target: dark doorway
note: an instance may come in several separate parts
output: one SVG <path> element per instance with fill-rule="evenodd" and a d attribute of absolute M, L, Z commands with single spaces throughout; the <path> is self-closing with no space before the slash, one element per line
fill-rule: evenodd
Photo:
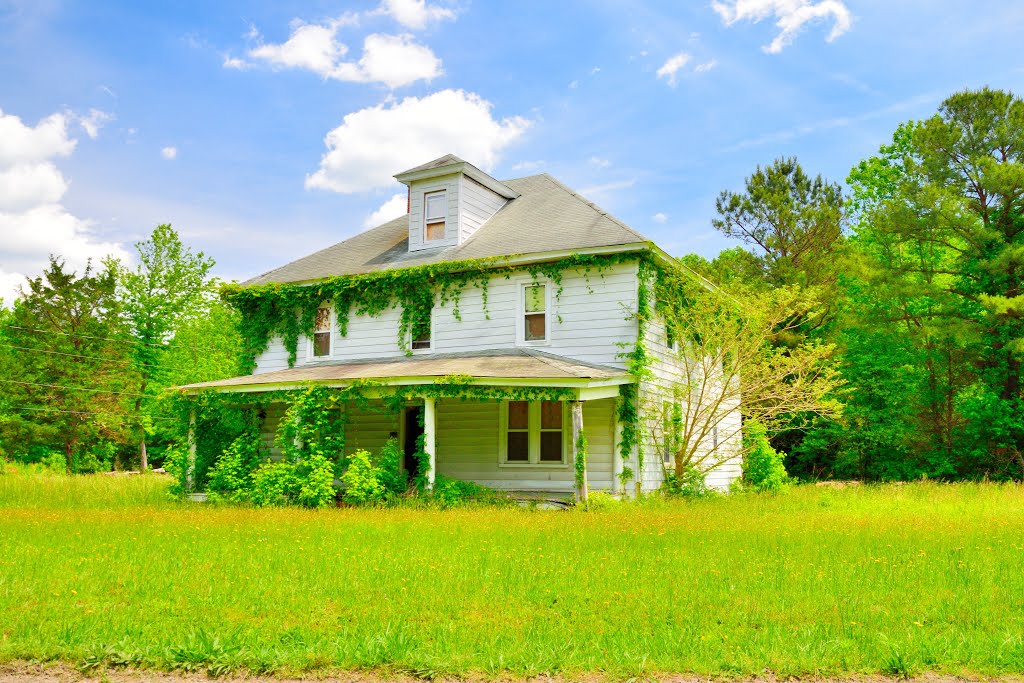
<path fill-rule="evenodd" d="M 419 474 L 417 461 L 415 455 L 417 451 L 417 440 L 424 432 L 422 417 L 422 407 L 418 406 L 406 407 L 404 421 L 404 467 L 410 478 L 414 478 Z"/>

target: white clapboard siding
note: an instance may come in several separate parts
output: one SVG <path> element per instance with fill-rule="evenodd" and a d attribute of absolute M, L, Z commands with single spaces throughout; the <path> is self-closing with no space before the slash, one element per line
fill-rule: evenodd
<path fill-rule="evenodd" d="M 668 349 L 664 323 L 655 319 L 648 327 L 646 335 L 646 345 L 652 359 L 651 367 L 652 379 L 641 386 L 641 395 L 645 398 L 657 396 L 656 404 L 660 401 L 660 396 L 671 395 L 673 386 L 683 383 L 685 372 L 674 352 Z M 732 481 L 742 476 L 742 440 L 738 430 L 741 420 L 739 406 L 726 407 L 727 412 L 719 426 L 719 431 L 723 433 L 723 439 L 719 442 L 717 459 L 720 463 L 709 471 L 705 479 L 708 486 L 720 490 L 728 490 Z M 643 486 L 646 491 L 659 487 L 664 478 L 663 460 L 653 438 L 649 436 L 645 448 L 646 455 L 643 479 Z M 704 450 L 711 450 L 713 443 L 701 444 Z M 735 434 L 730 438 L 724 438 L 725 434 Z"/>
<path fill-rule="evenodd" d="M 460 227 L 459 202 L 461 174 L 454 174 L 412 183 L 409 190 L 409 251 L 455 246 L 459 243 Z M 423 220 L 424 194 L 442 190 L 446 191 L 448 205 L 444 239 L 426 243 L 424 239 Z"/>
<path fill-rule="evenodd" d="M 622 263 L 602 273 L 566 270 L 562 278 L 562 292 L 558 298 L 553 294 L 558 285 L 547 283 L 552 289 L 548 342 L 531 348 L 579 360 L 624 368 L 621 353 L 635 342 L 636 330 L 636 263 Z M 523 285 L 533 281 L 525 272 L 507 279 L 503 276 L 492 277 L 488 286 L 486 311 L 482 291 L 472 284 L 463 290 L 457 304 L 453 299 L 438 305 L 433 312 L 432 353 L 468 352 L 516 348 Z M 318 360 L 351 360 L 395 357 L 402 354 L 398 338 L 401 309 L 396 306 L 372 317 L 350 311 L 347 333 L 344 337 L 335 325 L 332 355 Z M 287 352 L 280 338 L 275 337 L 257 360 L 257 373 L 287 368 Z M 296 366 L 310 362 L 308 340 L 304 337 L 299 340 Z"/>
<path fill-rule="evenodd" d="M 506 199 L 466 176 L 462 176 L 460 187 L 460 244 L 472 236 L 475 231 L 500 209 L 506 204 Z"/>

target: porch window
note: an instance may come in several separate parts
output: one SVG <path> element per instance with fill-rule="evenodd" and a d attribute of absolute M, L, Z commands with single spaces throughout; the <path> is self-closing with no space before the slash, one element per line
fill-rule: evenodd
<path fill-rule="evenodd" d="M 313 357 L 326 357 L 331 355 L 331 311 L 330 307 L 319 307 L 317 312 L 312 343 L 312 353 Z"/>
<path fill-rule="evenodd" d="M 524 332 L 523 339 L 527 342 L 547 341 L 548 316 L 547 311 L 547 287 L 543 284 L 532 284 L 524 287 L 523 292 L 523 309 L 524 313 L 523 328 Z"/>
<path fill-rule="evenodd" d="M 425 237 L 426 242 L 441 240 L 445 237 L 446 218 L 447 210 L 446 191 L 440 191 L 424 195 Z"/>
<path fill-rule="evenodd" d="M 501 461 L 507 464 L 535 464 L 562 465 L 565 461 L 566 446 L 565 442 L 566 404 L 558 401 L 508 401 L 503 404 L 501 442 L 502 448 Z"/>

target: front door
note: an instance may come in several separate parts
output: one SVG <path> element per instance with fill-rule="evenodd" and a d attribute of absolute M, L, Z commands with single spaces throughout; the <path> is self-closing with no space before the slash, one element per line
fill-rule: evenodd
<path fill-rule="evenodd" d="M 422 423 L 422 406 L 410 406 L 405 409 L 404 440 L 404 468 L 411 480 L 418 475 L 418 463 L 415 456 L 417 449 L 417 440 L 425 432 Z"/>

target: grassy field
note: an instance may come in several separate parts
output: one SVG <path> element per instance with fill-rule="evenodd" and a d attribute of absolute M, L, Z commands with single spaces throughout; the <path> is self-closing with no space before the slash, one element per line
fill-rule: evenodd
<path fill-rule="evenodd" d="M 615 679 L 677 671 L 713 675 L 885 673 L 895 675 L 931 671 L 988 675 L 1024 672 L 1024 488 L 1017 486 L 920 484 L 833 490 L 803 486 L 782 497 L 750 497 L 623 506 L 606 512 L 529 511 L 512 509 L 414 510 L 249 510 L 172 502 L 161 478 L 44 477 L 0 474 L 0 660 L 63 660 L 83 667 L 126 664 L 167 669 L 268 672 L 376 668 L 429 678 L 440 674 L 492 676 L 598 672 Z"/>

